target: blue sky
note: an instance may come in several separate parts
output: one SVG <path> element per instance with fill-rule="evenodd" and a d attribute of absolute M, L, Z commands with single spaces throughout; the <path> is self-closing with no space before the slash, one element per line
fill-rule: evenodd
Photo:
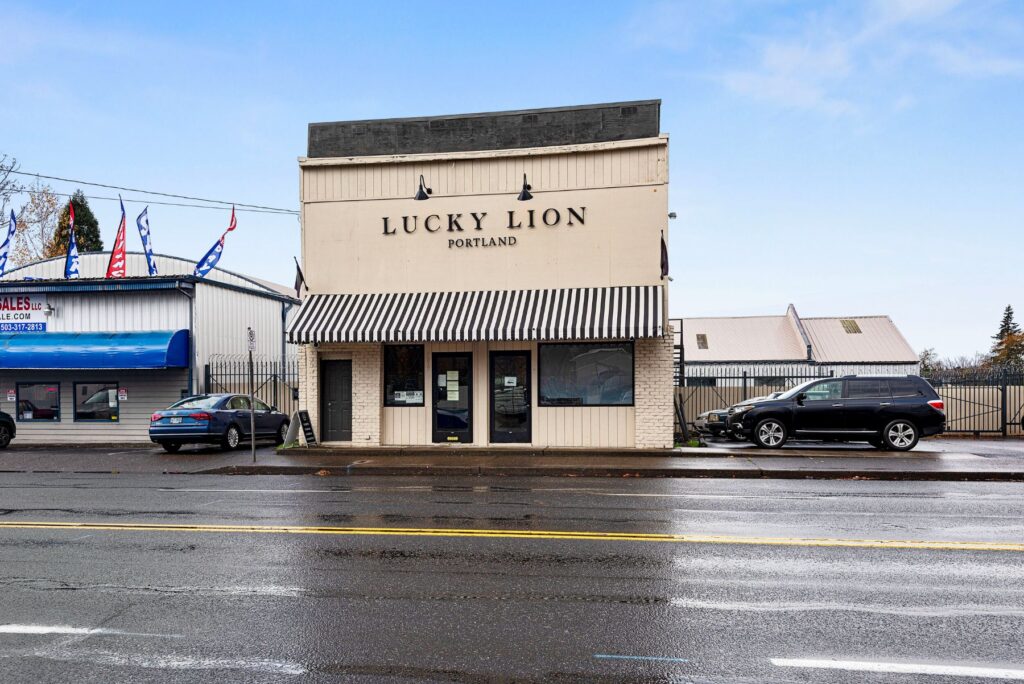
<path fill-rule="evenodd" d="M 932 346 L 945 356 L 986 350 L 1006 303 L 1024 311 L 1024 6 L 1020 1 L 886 0 L 827 4 L 819 2 L 359 2 L 229 3 L 47 2 L 0 2 L 0 152 L 15 155 L 26 171 L 254 204 L 297 207 L 297 157 L 304 154 L 308 122 L 485 111 L 652 98 L 663 99 L 662 130 L 670 135 L 671 206 L 680 216 L 672 225 L 672 315 L 780 315 L 792 301 L 803 316 L 889 313 L 916 349 Z M 294 276 L 290 256 L 298 253 L 299 222 L 288 216 L 239 214 L 239 230 L 230 236 L 221 266 L 286 283 Z M 227 213 L 152 206 L 150 214 L 157 250 L 198 259 L 227 225 Z M 119 216 L 116 203 L 95 201 L 105 240 L 111 243 Z"/>

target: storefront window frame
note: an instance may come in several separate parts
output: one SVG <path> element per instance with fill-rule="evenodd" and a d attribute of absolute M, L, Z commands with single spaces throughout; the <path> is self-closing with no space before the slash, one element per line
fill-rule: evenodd
<path fill-rule="evenodd" d="M 381 364 L 382 368 L 383 406 L 389 408 L 423 408 L 426 404 L 426 365 L 425 344 L 390 344 L 383 347 Z M 388 390 L 388 359 L 387 350 L 401 347 L 418 348 L 421 359 L 420 382 L 421 402 L 395 402 L 391 394 Z"/>
<path fill-rule="evenodd" d="M 15 418 L 17 422 L 33 423 L 37 422 L 44 423 L 58 423 L 62 421 L 63 415 L 61 400 L 61 383 L 57 381 L 31 381 L 27 382 L 15 382 L 16 395 Z M 57 416 L 56 420 L 44 418 L 38 418 L 26 419 L 22 418 L 22 411 L 20 410 L 21 396 L 21 388 L 24 386 L 35 386 L 38 385 L 52 385 L 57 387 Z"/>
<path fill-rule="evenodd" d="M 562 342 L 548 343 L 537 343 L 537 398 L 538 406 L 548 408 L 601 408 L 608 407 L 621 408 L 636 407 L 636 353 L 634 340 L 617 340 L 595 341 L 581 341 Z M 607 403 L 565 404 L 546 401 L 544 397 L 543 384 L 544 348 L 562 346 L 599 346 L 608 344 L 628 345 L 630 350 L 632 366 L 631 373 L 631 401 L 627 403 Z"/>
<path fill-rule="evenodd" d="M 80 423 L 120 423 L 120 400 L 118 396 L 120 386 L 118 381 L 77 381 L 72 383 L 73 387 L 72 407 L 73 413 L 73 422 Z M 78 411 L 78 387 L 82 385 L 98 385 L 113 386 L 117 403 L 117 419 L 115 420 L 109 418 L 105 419 L 99 418 L 79 418 Z"/>

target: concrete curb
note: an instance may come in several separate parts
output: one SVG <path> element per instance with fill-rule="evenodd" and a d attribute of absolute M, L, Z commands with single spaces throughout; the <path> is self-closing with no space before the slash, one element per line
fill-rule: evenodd
<path fill-rule="evenodd" d="M 841 479 L 907 481 L 969 481 L 1024 482 L 1024 471 L 858 470 L 772 468 L 765 469 L 755 466 L 740 468 L 695 467 L 691 468 L 570 467 L 468 466 L 421 466 L 397 467 L 365 465 L 343 466 L 276 466 L 259 464 L 250 466 L 228 466 L 191 472 L 200 475 L 316 475 L 332 477 L 361 476 L 472 476 L 602 478 L 698 478 L 747 479 Z"/>

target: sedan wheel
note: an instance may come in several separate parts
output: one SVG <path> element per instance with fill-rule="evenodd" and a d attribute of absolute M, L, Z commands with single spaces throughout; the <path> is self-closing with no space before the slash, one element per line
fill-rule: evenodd
<path fill-rule="evenodd" d="M 11 441 L 11 436 L 10 429 L 5 425 L 0 425 L 0 449 L 6 448 Z"/>
<path fill-rule="evenodd" d="M 232 425 L 227 428 L 222 443 L 223 448 L 227 450 L 233 450 L 238 448 L 241 440 L 241 436 L 239 430 L 236 426 Z"/>
<path fill-rule="evenodd" d="M 754 431 L 754 440 L 757 445 L 766 448 L 779 448 L 784 445 L 787 439 L 786 427 L 780 421 L 773 419 L 767 419 L 760 422 L 756 427 Z"/>
<path fill-rule="evenodd" d="M 888 448 L 899 451 L 907 451 L 913 448 L 919 442 L 919 436 L 916 426 L 908 421 L 904 420 L 896 420 L 887 425 L 883 433 L 883 441 Z"/>
<path fill-rule="evenodd" d="M 285 443 L 286 438 L 289 428 L 289 424 L 287 421 L 282 423 L 280 427 L 275 440 L 278 445 Z"/>

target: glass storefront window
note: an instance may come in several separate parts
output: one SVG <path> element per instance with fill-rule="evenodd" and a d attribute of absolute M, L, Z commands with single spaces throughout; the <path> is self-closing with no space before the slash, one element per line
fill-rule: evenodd
<path fill-rule="evenodd" d="M 390 345 L 384 347 L 384 406 L 424 406 L 424 347 L 420 345 Z"/>
<path fill-rule="evenodd" d="M 110 422 L 119 421 L 118 383 L 93 383 L 75 383 L 73 387 L 75 400 L 74 421 L 101 421 Z"/>
<path fill-rule="evenodd" d="M 16 387 L 17 397 L 17 421 L 47 421 L 58 422 L 60 418 L 60 383 L 18 383 Z"/>
<path fill-rule="evenodd" d="M 552 344 L 539 345 L 539 394 L 541 406 L 632 406 L 634 401 L 634 355 L 633 344 L 629 342 L 608 343 Z"/>

